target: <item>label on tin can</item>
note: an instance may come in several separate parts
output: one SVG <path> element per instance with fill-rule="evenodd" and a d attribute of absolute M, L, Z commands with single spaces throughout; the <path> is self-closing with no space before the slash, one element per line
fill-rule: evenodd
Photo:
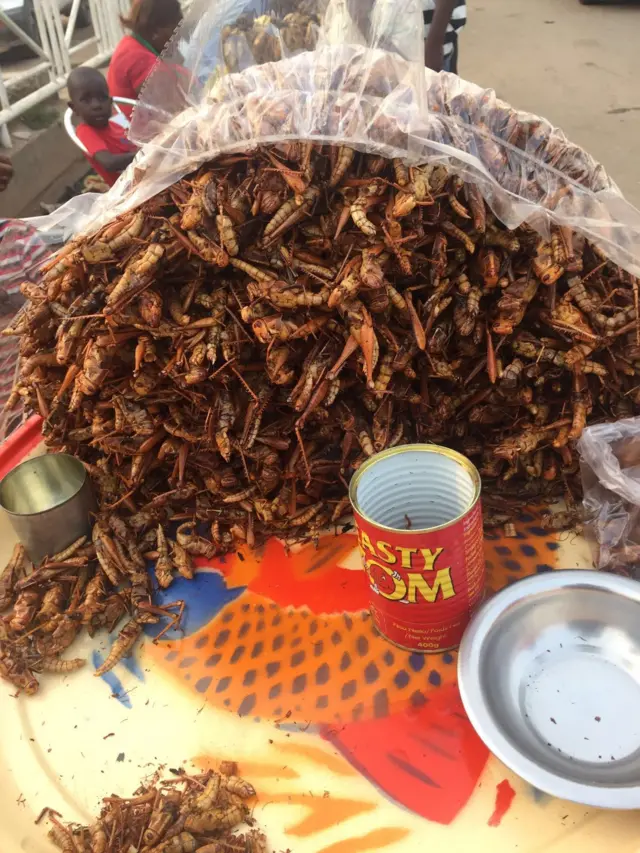
<path fill-rule="evenodd" d="M 481 506 L 479 498 L 465 515 L 449 524 L 434 530 L 416 531 L 383 529 L 355 513 L 363 565 L 368 577 L 371 591 L 370 607 L 377 629 L 392 642 L 407 649 L 426 652 L 437 652 L 456 647 L 475 607 L 481 602 L 484 593 L 486 569 L 485 565 Z"/>

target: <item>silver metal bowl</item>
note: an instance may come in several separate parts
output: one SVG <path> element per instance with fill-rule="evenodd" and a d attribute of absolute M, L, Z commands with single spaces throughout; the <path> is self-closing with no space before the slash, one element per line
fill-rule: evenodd
<path fill-rule="evenodd" d="M 491 751 L 518 775 L 536 787 L 555 796 L 597 807 L 624 809 L 640 808 L 640 582 L 592 571 L 572 570 L 545 573 L 519 581 L 500 592 L 477 611 L 460 645 L 458 673 L 461 696 L 471 723 Z"/>

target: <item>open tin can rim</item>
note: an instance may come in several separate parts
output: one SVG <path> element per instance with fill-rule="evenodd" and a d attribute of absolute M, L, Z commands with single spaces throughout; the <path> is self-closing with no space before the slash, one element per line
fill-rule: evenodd
<path fill-rule="evenodd" d="M 63 453 L 46 453 L 23 461 L 9 471 L 0 481 L 0 508 L 10 516 L 25 518 L 42 515 L 63 506 L 78 496 L 88 480 L 88 473 L 82 462 L 76 457 L 71 454 Z M 4 489 L 8 481 L 18 476 L 21 469 L 31 464 L 44 464 L 38 461 L 56 457 L 63 457 L 74 465 L 79 466 L 78 471 L 82 470 L 82 480 L 72 493 L 45 508 L 31 512 L 19 512 L 8 508 L 4 502 Z"/>
<path fill-rule="evenodd" d="M 373 455 L 363 463 L 351 479 L 349 490 L 349 498 L 355 512 L 367 522 L 382 530 L 405 535 L 421 535 L 447 528 L 463 519 L 475 505 L 480 498 L 481 490 L 481 479 L 478 470 L 467 457 L 450 448 L 434 444 L 424 443 L 416 443 L 390 448 Z M 473 494 L 467 506 L 456 516 L 439 525 L 422 528 L 401 529 L 385 525 L 370 517 L 362 511 L 358 503 L 357 496 L 358 486 L 364 474 L 382 460 L 408 451 L 431 453 L 445 456 L 460 465 L 469 474 L 474 487 Z"/>

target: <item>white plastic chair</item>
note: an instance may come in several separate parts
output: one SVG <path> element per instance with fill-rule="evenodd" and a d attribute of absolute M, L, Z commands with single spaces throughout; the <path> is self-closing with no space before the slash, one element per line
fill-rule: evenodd
<path fill-rule="evenodd" d="M 110 120 L 119 124 L 125 129 L 129 127 L 130 121 L 124 114 L 120 108 L 121 104 L 134 107 L 138 104 L 136 100 L 123 97 L 113 97 L 112 101 L 116 112 Z M 88 154 L 87 149 L 77 136 L 76 129 L 72 120 L 73 116 L 73 112 L 71 108 L 67 108 L 65 112 L 63 121 L 65 130 L 69 137 L 74 143 L 85 155 Z"/>

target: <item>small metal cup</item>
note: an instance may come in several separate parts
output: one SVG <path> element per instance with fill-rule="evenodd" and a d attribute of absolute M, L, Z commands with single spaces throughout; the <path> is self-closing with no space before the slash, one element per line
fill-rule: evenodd
<path fill-rule="evenodd" d="M 0 483 L 0 505 L 6 512 L 17 535 L 30 559 L 37 565 L 46 557 L 61 551 L 81 536 L 90 534 L 92 525 L 90 515 L 96 508 L 89 477 L 82 463 L 76 458 L 68 454 L 59 453 L 39 456 L 21 463 L 4 477 Z"/>

